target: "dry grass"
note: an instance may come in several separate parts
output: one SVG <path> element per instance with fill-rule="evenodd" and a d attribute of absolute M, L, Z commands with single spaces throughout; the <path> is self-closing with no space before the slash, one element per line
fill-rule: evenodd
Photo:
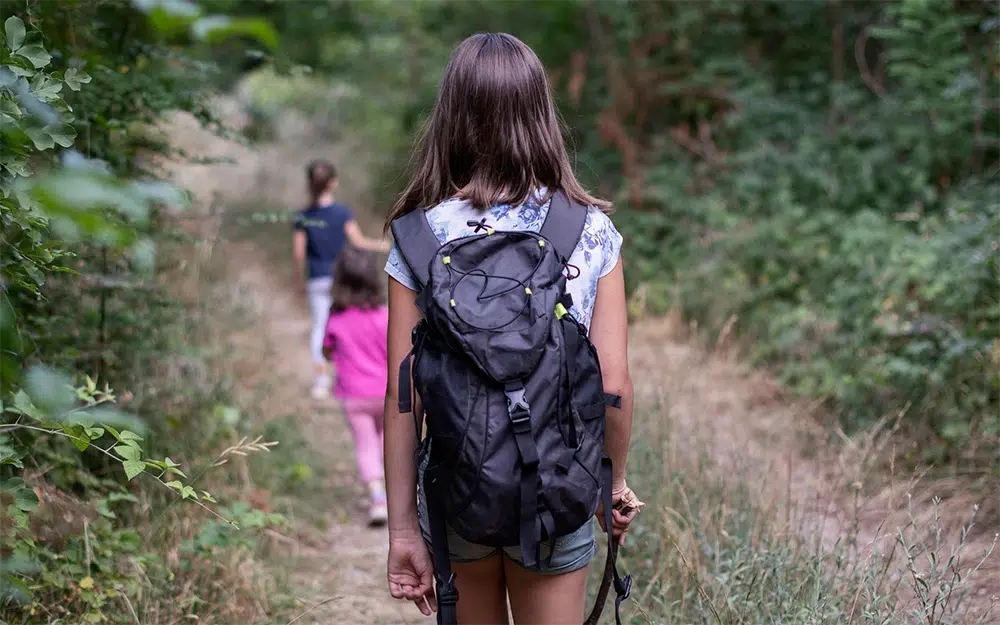
<path fill-rule="evenodd" d="M 645 511 L 626 565 L 638 576 L 636 622 L 675 623 L 912 623 L 946 624 L 990 622 L 991 597 L 999 592 L 993 533 L 974 531 L 981 524 L 998 527 L 996 513 L 986 517 L 999 493 L 963 493 L 956 484 L 885 474 L 874 461 L 892 442 L 892 422 L 853 439 L 831 444 L 814 417 L 816 406 L 789 401 L 766 375 L 743 366 L 724 338 L 708 349 L 692 344 L 689 331 L 673 317 L 634 324 L 630 351 L 637 396 L 635 446 L 629 469 L 645 501 L 656 502 Z"/>

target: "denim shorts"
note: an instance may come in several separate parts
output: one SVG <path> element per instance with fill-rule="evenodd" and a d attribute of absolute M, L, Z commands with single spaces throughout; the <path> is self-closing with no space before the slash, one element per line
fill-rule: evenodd
<path fill-rule="evenodd" d="M 596 552 L 594 518 L 573 532 L 556 539 L 553 543 L 543 542 L 540 548 L 541 562 L 548 564 L 540 573 L 547 575 L 565 574 L 584 568 L 589 564 Z M 456 563 L 469 563 L 485 559 L 502 551 L 505 556 L 519 566 L 524 566 L 520 548 L 516 546 L 500 548 L 476 544 L 465 540 L 448 526 L 447 538 L 451 562 Z M 429 549 L 431 549 L 431 537 L 427 510 L 422 485 L 422 469 L 418 482 L 418 508 L 419 522 L 423 538 Z"/>

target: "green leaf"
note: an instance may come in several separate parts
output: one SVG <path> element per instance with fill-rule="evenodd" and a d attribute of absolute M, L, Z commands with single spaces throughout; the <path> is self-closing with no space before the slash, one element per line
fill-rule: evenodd
<path fill-rule="evenodd" d="M 174 481 L 169 481 L 164 484 L 170 488 L 178 491 L 182 491 L 183 485 L 180 481 L 172 480 Z"/>
<path fill-rule="evenodd" d="M 51 59 L 51 55 L 41 45 L 28 45 L 20 48 L 14 53 L 27 59 L 37 69 L 44 67 L 50 63 Z"/>
<path fill-rule="evenodd" d="M 40 73 L 32 80 L 31 87 L 34 96 L 39 100 L 46 102 L 51 102 L 58 98 L 63 86 L 63 83 L 50 77 L 44 73 Z M 54 123 L 56 119 L 52 119 L 51 122 Z"/>
<path fill-rule="evenodd" d="M 36 149 L 41 151 L 53 148 L 55 143 L 52 137 L 42 129 L 38 128 L 25 128 L 25 132 L 32 141 Z"/>
<path fill-rule="evenodd" d="M 15 65 L 8 65 L 6 66 L 15 76 L 29 78 L 35 75 L 35 71 L 29 68 L 22 67 Z"/>
<path fill-rule="evenodd" d="M 4 26 L 7 45 L 12 52 L 16 52 L 23 44 L 25 38 L 26 32 L 24 24 L 22 20 L 15 16 L 11 16 L 5 22 Z"/>
<path fill-rule="evenodd" d="M 72 384 L 69 377 L 51 368 L 39 365 L 32 367 L 27 376 L 25 386 L 31 398 L 32 403 L 54 420 L 61 420 L 66 418 L 66 414 L 71 410 L 74 404 L 74 395 Z M 44 274 L 40 277 L 44 280 Z"/>
<path fill-rule="evenodd" d="M 24 512 L 29 512 L 35 510 L 38 506 L 39 501 L 33 490 L 25 486 L 14 491 L 14 504 L 16 508 Z"/>
<path fill-rule="evenodd" d="M 4 439 L 0 439 L 0 466 L 5 465 L 9 465 L 23 469 L 23 464 L 21 460 L 23 458 L 24 454 L 14 447 L 5 443 L 6 435 Z"/>
<path fill-rule="evenodd" d="M 142 441 L 143 439 L 139 436 L 133 432 L 128 430 L 122 430 L 118 435 L 118 439 L 123 442 L 128 441 Z"/>
<path fill-rule="evenodd" d="M 80 91 L 82 84 L 90 83 L 92 79 L 90 75 L 85 72 L 73 68 L 69 68 L 64 75 L 64 81 L 69 88 L 73 91 Z"/>
<path fill-rule="evenodd" d="M 80 452 L 86 451 L 90 446 L 90 438 L 86 435 L 83 427 L 78 425 L 68 425 L 63 428 L 64 433 L 71 437 L 72 442 Z"/>
<path fill-rule="evenodd" d="M 126 460 L 139 460 L 141 456 L 140 450 L 128 445 L 118 445 L 112 449 L 122 458 Z"/>
<path fill-rule="evenodd" d="M 36 420 L 41 420 L 42 416 L 38 410 L 33 404 L 28 394 L 21 388 L 15 395 L 13 408 L 8 407 L 7 411 L 26 416 Z"/>
<path fill-rule="evenodd" d="M 131 480 L 145 470 L 145 463 L 140 460 L 127 460 L 123 463 L 123 467 L 126 473 L 128 480 Z"/>
<path fill-rule="evenodd" d="M 77 135 L 76 131 L 70 124 L 48 124 L 43 130 L 52 138 L 55 143 L 65 148 L 71 147 Z"/>
<path fill-rule="evenodd" d="M 15 119 L 18 119 L 22 117 L 22 112 L 19 106 L 13 100 L 0 99 L 0 112 L 1 112 Z"/>
<path fill-rule="evenodd" d="M 202 491 L 202 498 L 206 501 L 213 503 L 217 503 L 216 499 L 208 492 L 206 491 Z"/>
<path fill-rule="evenodd" d="M 190 486 L 185 486 L 181 489 L 180 493 L 183 499 L 187 499 L 192 498 L 198 501 L 198 496 L 195 490 Z"/>
<path fill-rule="evenodd" d="M 13 602 L 11 603 L 25 604 L 30 602 L 33 597 L 31 591 L 26 584 L 14 576 L 5 571 L 0 574 L 0 603 Z"/>
<path fill-rule="evenodd" d="M 85 432 L 91 440 L 96 440 L 100 438 L 104 435 L 105 431 L 102 427 L 86 427 Z"/>
<path fill-rule="evenodd" d="M 40 567 L 37 562 L 22 554 L 14 553 L 8 558 L 0 560 L 0 570 L 9 573 L 13 573 L 25 575 L 33 574 L 38 572 Z"/>

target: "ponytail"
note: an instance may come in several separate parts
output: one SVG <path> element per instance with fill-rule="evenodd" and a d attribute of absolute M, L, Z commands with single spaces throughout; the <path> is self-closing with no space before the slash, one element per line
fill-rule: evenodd
<path fill-rule="evenodd" d="M 337 177 L 337 173 L 335 167 L 329 162 L 325 160 L 314 160 L 307 167 L 307 179 L 311 198 L 313 202 L 317 201 L 321 195 L 329 189 L 330 185 Z"/>

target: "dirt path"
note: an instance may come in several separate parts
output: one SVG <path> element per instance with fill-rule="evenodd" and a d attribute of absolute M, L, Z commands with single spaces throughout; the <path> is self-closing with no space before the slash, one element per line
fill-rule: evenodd
<path fill-rule="evenodd" d="M 268 264 L 267 257 L 252 243 L 226 244 L 231 274 L 238 288 L 250 296 L 260 323 L 255 337 L 269 344 L 274 367 L 267 373 L 280 382 L 268 400 L 284 412 L 299 415 L 300 424 L 321 464 L 327 466 L 333 483 L 321 490 L 338 495 L 328 505 L 326 530 L 321 533 L 300 530 L 300 545 L 292 561 L 291 587 L 304 609 L 319 606 L 297 622 L 330 625 L 353 622 L 383 625 L 426 622 L 412 605 L 395 601 L 388 595 L 385 574 L 388 535 L 386 530 L 374 530 L 365 526 L 361 508 L 356 504 L 364 494 L 353 478 L 355 471 L 349 432 L 335 402 L 316 402 L 307 394 L 311 362 L 306 347 L 310 322 L 304 304 Z"/>

